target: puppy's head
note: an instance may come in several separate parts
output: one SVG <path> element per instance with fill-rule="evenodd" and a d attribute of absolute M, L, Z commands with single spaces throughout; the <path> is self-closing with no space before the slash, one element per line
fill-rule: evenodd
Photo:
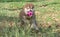
<path fill-rule="evenodd" d="M 34 5 L 30 3 L 31 4 L 25 4 L 23 7 L 23 9 L 26 15 L 27 14 L 28 16 L 32 16 L 34 11 Z"/>

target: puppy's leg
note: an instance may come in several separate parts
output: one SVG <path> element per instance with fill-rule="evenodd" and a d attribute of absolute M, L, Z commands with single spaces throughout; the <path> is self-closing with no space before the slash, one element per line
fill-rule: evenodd
<path fill-rule="evenodd" d="M 20 18 L 21 25 L 23 28 L 26 24 L 26 19 L 22 18 Z"/>
<path fill-rule="evenodd" d="M 26 29 L 27 27 L 27 21 L 23 15 L 21 18 L 20 16 L 20 28 L 25 29 L 23 30 L 28 30 Z"/>
<path fill-rule="evenodd" d="M 37 20 L 33 19 L 30 21 L 31 27 L 32 28 L 36 29 L 34 30 L 39 30 L 39 27 L 38 29 L 36 21 Z"/>

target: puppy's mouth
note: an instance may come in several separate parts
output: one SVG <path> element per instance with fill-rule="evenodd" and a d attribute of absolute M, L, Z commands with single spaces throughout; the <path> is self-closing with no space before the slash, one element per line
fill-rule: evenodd
<path fill-rule="evenodd" d="M 32 17 L 33 15 L 33 11 L 28 11 L 27 14 L 27 16 Z"/>

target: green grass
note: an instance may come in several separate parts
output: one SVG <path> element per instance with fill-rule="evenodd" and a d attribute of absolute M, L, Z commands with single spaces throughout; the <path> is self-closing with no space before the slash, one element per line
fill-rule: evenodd
<path fill-rule="evenodd" d="M 28 2 L 29 3 L 33 3 L 35 5 L 35 9 L 36 13 L 35 11 L 36 15 L 36 19 L 38 24 L 38 26 L 40 29 L 39 33 L 34 32 L 36 31 L 31 31 L 31 29 L 27 29 L 27 27 L 24 28 L 24 29 L 20 27 L 19 26 L 19 21 L 18 23 L 19 19 L 19 15 L 18 17 L 20 11 L 20 7 L 21 9 L 23 5 L 27 3 L 27 2 L 8 2 L 0 3 L 0 37 L 60 37 L 60 0 L 55 0 L 51 1 L 47 1 L 35 2 Z M 46 5 L 46 6 L 45 7 L 45 5 Z"/>

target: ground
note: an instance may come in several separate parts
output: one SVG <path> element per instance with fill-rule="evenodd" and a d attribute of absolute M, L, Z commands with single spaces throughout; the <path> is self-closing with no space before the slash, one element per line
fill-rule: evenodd
<path fill-rule="evenodd" d="M 53 0 L 49 1 L 51 0 L 45 0 L 47 1 L 35 2 L 28 2 L 29 3 L 33 3 L 35 7 L 36 21 L 37 19 L 38 26 L 40 29 L 39 33 L 35 33 L 34 31 L 33 34 L 29 28 L 26 32 L 24 29 L 20 28 L 19 27 L 19 21 L 18 23 L 19 19 L 19 16 L 18 16 L 21 9 L 23 5 L 27 3 L 27 2 L 1 2 L 0 5 L 0 37 L 60 37 L 60 0 Z M 32 34 L 32 35 L 31 36 L 31 34 Z"/>

